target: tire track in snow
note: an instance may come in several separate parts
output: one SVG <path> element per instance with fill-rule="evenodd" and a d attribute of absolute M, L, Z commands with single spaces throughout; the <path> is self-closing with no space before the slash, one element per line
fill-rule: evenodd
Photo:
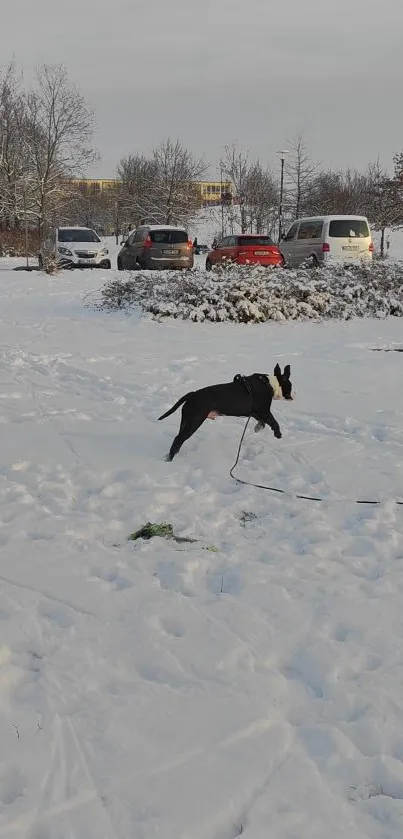
<path fill-rule="evenodd" d="M 72 610 L 78 614 L 95 619 L 101 623 L 105 624 L 107 621 L 96 614 L 87 610 L 82 609 L 63 599 L 48 593 L 36 587 L 30 586 L 30 585 L 12 580 L 0 574 L 0 580 L 5 583 L 16 588 L 27 591 L 31 593 L 36 594 L 49 600 Z"/>
<path fill-rule="evenodd" d="M 66 800 L 56 804 L 51 803 L 63 790 L 68 793 L 68 774 L 66 770 L 66 764 L 62 726 L 63 722 L 58 713 L 54 714 L 53 726 L 56 730 L 52 748 L 52 752 L 46 773 L 41 784 L 41 793 L 34 810 L 16 817 L 12 822 L 0 827 L 0 835 L 8 836 L 14 833 L 34 834 L 38 835 L 37 829 L 39 824 L 41 837 L 52 836 L 52 826 L 49 833 L 42 831 L 53 817 L 73 812 L 97 799 L 97 791 L 94 789 L 77 793 Z"/>
<path fill-rule="evenodd" d="M 227 827 L 219 828 L 210 828 L 208 832 L 204 832 L 205 837 L 209 839 L 237 839 L 237 837 L 244 834 L 247 829 L 249 818 L 254 808 L 267 791 L 274 775 L 279 772 L 288 759 L 294 739 L 294 728 L 288 723 L 284 723 L 285 729 L 285 735 L 283 743 L 281 745 L 281 753 L 272 759 L 272 764 L 262 780 L 249 795 L 245 795 L 245 799 L 243 805 L 237 805 L 238 815 L 234 818 L 233 814 L 224 812 L 219 814 L 215 817 L 214 822 L 226 821 L 231 823 Z M 274 730 L 277 728 L 276 722 L 268 726 Z M 232 812 L 234 807 L 231 803 L 230 808 Z"/>
<path fill-rule="evenodd" d="M 44 691 L 45 699 L 52 717 L 55 734 L 48 770 L 41 786 L 41 797 L 34 813 L 26 814 L 7 826 L 9 832 L 21 831 L 21 819 L 25 831 L 29 830 L 31 834 L 39 835 L 45 839 L 52 839 L 54 832 L 52 820 L 64 816 L 70 819 L 77 811 L 89 806 L 97 807 L 90 818 L 92 830 L 103 839 L 120 839 L 108 812 L 106 798 L 98 787 L 92 774 L 77 735 L 74 724 L 69 714 L 62 715 L 56 710 L 54 696 L 62 706 L 66 701 L 59 681 L 56 676 L 53 665 L 49 662 L 46 672 L 42 674 L 48 689 Z M 35 626 L 39 642 L 46 658 L 46 651 L 49 641 L 43 632 L 41 619 L 36 619 Z M 77 835 L 72 823 L 73 836 L 81 837 L 83 828 L 77 825 Z M 87 785 L 87 789 L 80 788 L 83 782 Z M 54 658 L 57 653 L 54 648 L 52 654 Z M 74 610 L 85 616 L 85 612 Z"/>

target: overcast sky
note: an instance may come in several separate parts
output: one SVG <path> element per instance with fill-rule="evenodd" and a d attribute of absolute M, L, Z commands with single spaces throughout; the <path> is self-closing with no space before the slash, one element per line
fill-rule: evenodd
<path fill-rule="evenodd" d="M 403 148 L 402 66 L 403 0 L 291 0 L 275 3 L 271 0 L 65 0 L 13 0 L 0 15 L 0 63 L 7 63 L 12 57 L 30 76 L 38 63 L 65 63 L 70 76 L 96 110 L 98 123 L 96 143 L 103 159 L 95 174 L 113 177 L 119 157 L 131 152 L 146 152 L 166 136 L 177 137 L 197 155 L 205 155 L 214 174 L 222 145 L 236 140 L 267 165 L 277 166 L 276 150 L 287 147 L 287 141 L 303 130 L 311 155 L 325 167 L 361 166 L 378 157 L 385 166 L 391 167 L 393 154 Z"/>

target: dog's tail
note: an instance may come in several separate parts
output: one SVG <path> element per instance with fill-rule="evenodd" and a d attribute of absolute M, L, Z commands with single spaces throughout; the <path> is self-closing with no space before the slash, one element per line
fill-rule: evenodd
<path fill-rule="evenodd" d="M 164 419 L 175 412 L 188 398 L 194 392 L 190 392 L 186 394 L 181 398 L 181 399 L 177 401 L 173 407 L 158 418 L 158 420 L 162 420 Z"/>

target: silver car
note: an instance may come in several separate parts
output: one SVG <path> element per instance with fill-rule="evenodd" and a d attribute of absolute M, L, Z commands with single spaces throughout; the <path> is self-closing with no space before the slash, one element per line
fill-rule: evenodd
<path fill-rule="evenodd" d="M 117 257 L 117 266 L 119 270 L 152 269 L 169 269 L 192 268 L 194 263 L 194 254 L 193 243 L 190 239 L 185 229 L 179 227 L 166 225 L 142 225 L 131 232 L 119 253 Z"/>

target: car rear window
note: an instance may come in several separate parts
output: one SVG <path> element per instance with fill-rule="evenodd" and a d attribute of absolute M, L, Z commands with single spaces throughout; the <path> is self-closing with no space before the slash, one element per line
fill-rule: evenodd
<path fill-rule="evenodd" d="M 245 246 L 263 246 L 274 245 L 273 241 L 270 236 L 266 235 L 260 236 L 241 236 L 237 238 L 238 245 Z"/>
<path fill-rule="evenodd" d="M 329 223 L 329 236 L 333 238 L 368 238 L 370 235 L 368 225 L 365 220 L 349 219 L 345 219 L 341 220 L 334 220 Z"/>
<path fill-rule="evenodd" d="M 186 243 L 188 240 L 188 235 L 186 231 L 178 230 L 151 230 L 149 234 L 152 242 L 156 244 L 175 244 Z"/>
<path fill-rule="evenodd" d="M 100 242 L 101 240 L 93 230 L 85 229 L 64 229 L 58 229 L 58 241 L 66 243 L 71 242 L 76 242 L 80 243 L 89 242 Z"/>

